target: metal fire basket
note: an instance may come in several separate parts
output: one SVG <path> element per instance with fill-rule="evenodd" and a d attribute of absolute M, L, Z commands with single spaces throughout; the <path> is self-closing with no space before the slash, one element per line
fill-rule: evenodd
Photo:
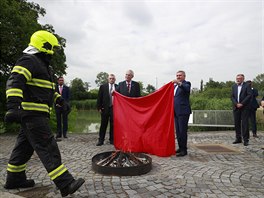
<path fill-rule="evenodd" d="M 142 153 L 136 153 L 117 151 L 111 151 L 109 152 L 99 153 L 92 158 L 92 169 L 96 172 L 105 175 L 127 176 L 132 176 L 145 174 L 149 172 L 152 168 L 152 158 Z"/>

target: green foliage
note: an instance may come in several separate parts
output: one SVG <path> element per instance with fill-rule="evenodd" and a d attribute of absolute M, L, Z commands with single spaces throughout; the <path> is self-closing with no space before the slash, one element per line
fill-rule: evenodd
<path fill-rule="evenodd" d="M 208 99 L 215 98 L 230 98 L 231 94 L 231 87 L 227 88 L 208 88 L 204 91 L 199 93 L 198 95 Z"/>
<path fill-rule="evenodd" d="M 256 78 L 253 79 L 253 87 L 257 89 L 258 89 L 258 91 L 262 93 L 264 90 L 264 73 L 257 75 Z"/>
<path fill-rule="evenodd" d="M 97 99 L 98 95 L 99 89 L 93 89 L 88 92 L 89 94 L 89 99 Z"/>
<path fill-rule="evenodd" d="M 99 86 L 108 82 L 108 73 L 104 72 L 101 72 L 97 74 L 95 82 L 97 84 L 98 88 Z"/>
<path fill-rule="evenodd" d="M 0 133 L 17 133 L 17 135 L 20 129 L 20 124 L 14 123 L 7 123 L 7 124 L 0 121 L 0 127 L 1 125 L 0 129 L 1 131 Z"/>
<path fill-rule="evenodd" d="M 154 86 L 149 84 L 148 84 L 146 88 L 145 89 L 148 94 L 152 93 L 156 90 Z"/>
<path fill-rule="evenodd" d="M 36 4 L 32 3 L 28 3 L 24 0 L 19 1 L 15 0 L 1 0 L 0 13 L 0 21 L 1 21 L 0 25 L 1 43 L 0 47 L 1 55 L 0 59 L 1 67 L 1 71 L 4 75 L 8 75 L 12 67 L 15 63 L 17 59 L 21 56 L 22 52 L 27 46 L 29 42 L 31 34 L 37 30 L 42 29 L 40 24 L 37 21 L 40 15 L 45 15 L 45 9 L 41 8 Z"/>
<path fill-rule="evenodd" d="M 96 110 L 97 108 L 97 100 L 95 99 L 89 99 L 85 100 L 75 100 L 71 101 L 71 105 L 76 107 L 77 110 Z"/>
<path fill-rule="evenodd" d="M 1 54 L 0 59 L 0 121 L 3 120 L 5 109 L 6 99 L 5 92 L 5 88 L 6 82 L 11 72 L 12 67 L 14 66 L 17 60 L 22 54 L 23 50 L 27 47 L 31 36 L 35 31 L 43 29 L 52 32 L 58 38 L 59 42 L 62 47 L 56 51 L 53 57 L 51 65 L 53 66 L 53 74 L 58 76 L 66 74 L 67 65 L 65 64 L 66 60 L 64 49 L 66 46 L 66 40 L 55 33 L 55 32 L 52 26 L 47 24 L 42 26 L 38 21 L 39 16 L 44 16 L 46 13 L 45 9 L 40 7 L 38 4 L 34 3 L 27 2 L 26 0 L 1 0 L 0 9 L 0 33 L 1 41 L 0 50 Z"/>
<path fill-rule="evenodd" d="M 232 105 L 230 97 L 231 90 L 227 88 L 218 89 L 216 88 L 211 88 L 201 93 L 198 93 L 191 95 L 190 99 L 191 103 L 191 106 L 193 110 L 230 110 L 232 109 Z"/>
<path fill-rule="evenodd" d="M 80 100 L 87 99 L 88 97 L 88 93 L 85 89 L 85 85 L 83 81 L 79 78 L 76 78 L 72 80 L 70 84 L 71 84 L 70 87 L 71 99 L 74 100 Z"/>
<path fill-rule="evenodd" d="M 144 93 L 143 82 L 142 81 L 138 81 L 140 89 L 140 92 L 141 96 L 145 96 L 147 94 Z"/>
<path fill-rule="evenodd" d="M 220 82 L 215 81 L 211 78 L 210 77 L 209 82 L 206 83 L 204 87 L 204 91 L 206 91 L 208 89 L 213 89 L 211 88 L 215 89 L 215 88 L 219 89 L 224 88 L 229 88 L 230 90 L 231 86 L 236 82 L 232 81 Z"/>

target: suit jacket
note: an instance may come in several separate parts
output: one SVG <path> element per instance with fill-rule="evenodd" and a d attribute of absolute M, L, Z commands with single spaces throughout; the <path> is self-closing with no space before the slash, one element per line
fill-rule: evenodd
<path fill-rule="evenodd" d="M 109 110 L 110 102 L 110 95 L 109 90 L 110 92 L 109 83 L 104 83 L 106 84 L 101 85 L 99 89 L 97 101 L 97 109 L 100 110 L 100 109 L 103 110 L 107 111 Z M 114 84 L 115 88 L 116 91 L 117 88 L 117 84 Z"/>
<path fill-rule="evenodd" d="M 70 113 L 71 110 L 69 102 L 70 98 L 70 90 L 68 86 L 64 85 L 63 86 L 62 93 L 61 95 L 64 100 L 64 105 L 61 107 L 55 106 L 55 110 L 59 110 L 58 111 L 61 109 L 63 109 L 64 112 Z M 56 85 L 55 87 L 55 91 L 60 94 L 59 89 L 59 85 Z"/>
<path fill-rule="evenodd" d="M 237 109 L 236 108 L 236 105 L 237 103 L 242 103 L 243 105 L 242 109 L 243 108 L 246 109 L 250 109 L 250 102 L 252 98 L 252 91 L 250 85 L 244 82 L 242 85 L 241 91 L 240 92 L 239 99 L 240 101 L 238 102 L 238 85 L 236 84 L 235 83 L 232 87 L 231 100 L 233 104 L 233 110 Z"/>
<path fill-rule="evenodd" d="M 70 98 L 70 91 L 68 86 L 64 85 L 63 84 L 62 94 L 61 95 L 66 102 L 69 102 Z M 56 85 L 55 90 L 56 92 L 60 94 L 59 89 L 59 85 Z"/>
<path fill-rule="evenodd" d="M 186 115 L 191 114 L 190 100 L 189 99 L 191 87 L 191 83 L 188 81 L 183 81 L 181 86 L 178 86 L 178 87 L 174 96 L 174 114 L 177 116 L 182 115 Z"/>
<path fill-rule="evenodd" d="M 250 106 L 252 110 L 256 111 L 259 106 L 258 102 L 256 98 L 258 95 L 258 90 L 253 88 L 251 88 L 252 92 L 252 97 L 250 102 Z"/>
<path fill-rule="evenodd" d="M 128 91 L 126 81 L 121 81 L 123 82 L 120 82 L 118 86 L 116 91 L 125 96 L 132 97 L 139 97 L 141 96 L 140 91 L 140 86 L 138 82 L 132 81 L 131 82 L 131 88 L 129 93 Z"/>

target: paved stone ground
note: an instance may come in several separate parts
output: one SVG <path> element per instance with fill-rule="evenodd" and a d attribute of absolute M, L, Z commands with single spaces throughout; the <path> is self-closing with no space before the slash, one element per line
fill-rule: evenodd
<path fill-rule="evenodd" d="M 153 167 L 149 173 L 139 176 L 105 176 L 94 172 L 91 167 L 92 163 L 91 158 L 98 153 L 115 150 L 113 146 L 107 143 L 99 147 L 95 146 L 99 134 L 70 134 L 68 139 L 64 139 L 58 143 L 61 151 L 63 162 L 70 171 L 76 177 L 83 177 L 86 181 L 84 185 L 74 194 L 68 197 L 82 198 L 91 197 L 105 197 L 114 198 L 118 197 L 122 198 L 129 197 L 138 198 L 153 197 L 157 198 L 174 197 L 204 198 L 207 197 L 214 198 L 241 197 L 264 198 L 264 149 L 264 132 L 259 133 L 260 138 L 251 138 L 248 147 L 244 147 L 243 144 L 233 145 L 234 137 L 234 131 L 228 131 L 224 132 L 211 132 L 189 133 L 189 155 L 181 158 L 173 156 L 169 157 L 158 157 L 151 154 Z M 12 135 L 0 135 L 0 197 L 13 198 L 20 196 L 34 198 L 57 198 L 61 197 L 59 192 L 50 180 L 38 157 L 34 154 L 28 164 L 27 177 L 35 180 L 37 184 L 35 188 L 25 189 L 7 190 L 3 188 L 5 182 L 6 172 L 6 166 L 11 151 L 15 142 L 16 136 Z M 237 151 L 233 153 L 209 153 L 196 147 L 201 144 L 221 144 Z"/>

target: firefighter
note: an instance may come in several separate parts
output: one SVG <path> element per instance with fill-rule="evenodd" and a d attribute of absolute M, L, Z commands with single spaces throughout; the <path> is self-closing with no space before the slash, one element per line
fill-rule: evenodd
<path fill-rule="evenodd" d="M 49 126 L 49 120 L 51 108 L 54 102 L 59 105 L 63 105 L 64 100 L 59 94 L 55 92 L 55 83 L 53 83 L 53 78 L 50 66 L 51 57 L 54 53 L 54 48 L 59 46 L 57 38 L 51 33 L 47 31 L 41 30 L 36 32 L 31 36 L 29 46 L 23 51 L 24 53 L 20 59 L 18 59 L 12 70 L 6 85 L 7 111 L 5 118 L 5 122 L 17 122 L 21 124 L 21 128 L 14 148 L 10 157 L 7 167 L 7 176 L 5 186 L 6 189 L 24 188 L 33 187 L 36 183 L 31 179 L 27 179 L 26 174 L 26 165 L 35 150 L 48 173 L 51 179 L 60 190 L 62 197 L 72 194 L 81 187 L 85 181 L 81 178 L 75 180 L 62 162 L 60 152 L 57 144 Z"/>

